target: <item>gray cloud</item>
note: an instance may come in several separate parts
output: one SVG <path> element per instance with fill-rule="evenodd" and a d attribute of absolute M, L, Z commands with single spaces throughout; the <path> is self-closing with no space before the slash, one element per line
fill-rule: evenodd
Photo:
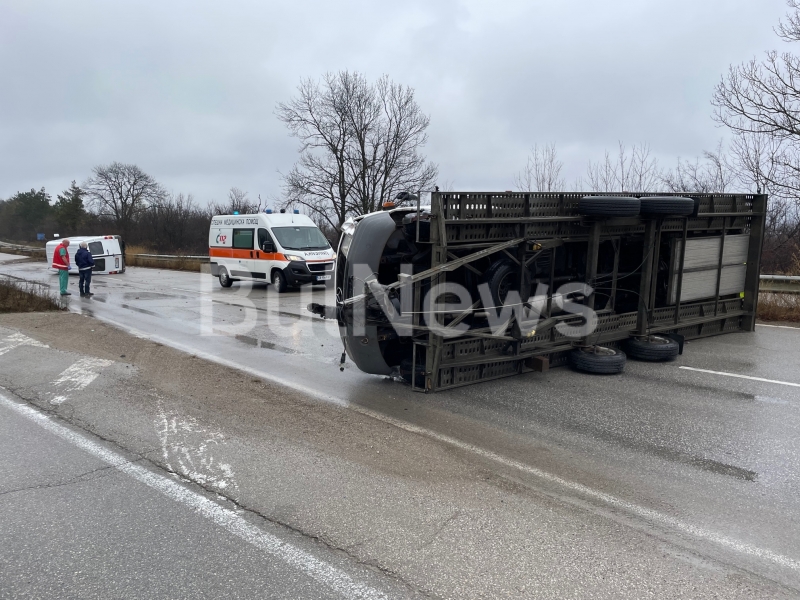
<path fill-rule="evenodd" d="M 509 189 L 532 143 L 557 142 L 569 179 L 583 173 L 587 162 L 621 141 L 648 144 L 664 165 L 713 147 L 724 134 L 711 122 L 709 99 L 714 85 L 728 65 L 781 45 L 771 29 L 786 9 L 782 0 L 717 0 L 652 3 L 630 0 L 554 2 L 406 2 L 383 6 L 375 2 L 220 3 L 170 2 L 76 2 L 4 2 L 0 8 L 0 198 L 42 184 L 53 194 L 88 176 L 93 165 L 115 161 L 134 162 L 173 191 L 192 192 L 201 201 L 222 198 L 233 184 L 265 198 L 280 194 L 278 171 L 287 171 L 295 160 L 297 145 L 273 115 L 275 104 L 290 97 L 301 77 L 317 77 L 329 70 L 354 69 L 375 78 L 384 73 L 415 88 L 422 108 L 431 115 L 429 157 L 440 164 L 442 178 L 462 189 Z"/>

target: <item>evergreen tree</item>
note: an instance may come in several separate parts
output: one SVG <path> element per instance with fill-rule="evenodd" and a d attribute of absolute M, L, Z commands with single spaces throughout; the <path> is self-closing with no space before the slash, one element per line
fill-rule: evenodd
<path fill-rule="evenodd" d="M 49 196 L 42 187 L 39 191 L 31 189 L 30 192 L 19 192 L 9 200 L 13 211 L 15 226 L 12 235 L 21 239 L 34 239 L 37 232 L 43 227 L 52 209 Z"/>
<path fill-rule="evenodd" d="M 58 195 L 58 199 L 54 207 L 56 221 L 61 231 L 61 235 L 75 235 L 78 231 L 86 214 L 83 201 L 86 192 L 76 184 L 76 180 L 73 180 L 69 189 Z"/>

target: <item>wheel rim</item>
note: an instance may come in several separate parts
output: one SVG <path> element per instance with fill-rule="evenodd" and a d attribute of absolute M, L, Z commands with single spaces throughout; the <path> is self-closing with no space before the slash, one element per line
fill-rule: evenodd
<path fill-rule="evenodd" d="M 224 272 L 224 271 L 220 273 L 220 280 L 223 285 L 226 285 L 228 282 L 228 277 L 227 272 Z"/>
<path fill-rule="evenodd" d="M 647 339 L 648 342 L 654 344 L 666 345 L 671 343 L 672 341 L 671 339 L 660 336 L 657 336 L 649 336 Z"/>
<path fill-rule="evenodd" d="M 591 346 L 593 347 L 583 348 L 584 352 L 604 356 L 611 356 L 617 354 L 617 353 L 614 349 L 600 346 Z"/>
<path fill-rule="evenodd" d="M 274 276 L 273 277 L 273 285 L 276 287 L 280 287 L 282 282 L 280 274 L 276 272 Z"/>
<path fill-rule="evenodd" d="M 498 297 L 500 304 L 504 304 L 510 290 L 513 289 L 514 277 L 514 273 L 508 273 L 500 282 L 498 286 Z"/>

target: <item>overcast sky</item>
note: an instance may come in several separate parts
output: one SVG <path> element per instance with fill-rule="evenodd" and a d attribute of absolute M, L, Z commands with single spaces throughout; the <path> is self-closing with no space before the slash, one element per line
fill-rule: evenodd
<path fill-rule="evenodd" d="M 449 182 L 458 190 L 510 190 L 532 144 L 556 142 L 569 183 L 617 142 L 649 144 L 662 166 L 673 166 L 676 157 L 695 157 L 726 136 L 710 119 L 712 88 L 729 65 L 784 45 L 772 30 L 787 9 L 783 0 L 716 0 L 426 1 L 380 2 L 372 1 L 196 2 L 20 1 L 0 0 L 0 198 L 43 185 L 52 195 L 87 178 L 93 166 L 117 161 L 137 164 L 173 192 L 192 193 L 199 202 L 224 199 L 233 185 L 265 199 L 280 195 L 280 174 L 289 170 L 297 157 L 297 145 L 274 115 L 276 103 L 291 98 L 301 77 L 317 78 L 327 71 L 357 70 L 373 80 L 383 74 L 416 90 L 418 102 L 431 119 L 427 156 L 440 165 L 440 183 Z"/>

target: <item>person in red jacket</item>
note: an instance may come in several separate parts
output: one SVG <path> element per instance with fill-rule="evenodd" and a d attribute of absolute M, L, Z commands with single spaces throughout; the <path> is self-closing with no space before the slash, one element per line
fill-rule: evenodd
<path fill-rule="evenodd" d="M 60 293 L 62 296 L 71 295 L 67 290 L 69 272 L 68 274 L 70 260 L 68 251 L 68 247 L 70 243 L 69 239 L 64 239 L 55 249 L 53 259 L 52 267 L 59 270 L 59 277 Z"/>

